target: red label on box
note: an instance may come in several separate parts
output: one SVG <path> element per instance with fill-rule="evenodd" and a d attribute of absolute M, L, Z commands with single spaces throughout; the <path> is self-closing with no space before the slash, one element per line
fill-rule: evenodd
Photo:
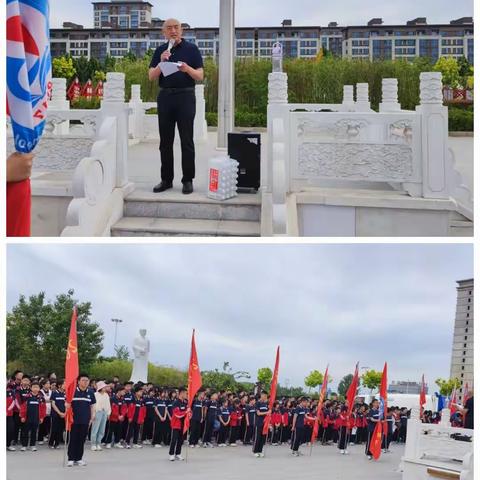
<path fill-rule="evenodd" d="M 209 189 L 212 193 L 218 191 L 219 170 L 211 168 L 210 171 Z"/>

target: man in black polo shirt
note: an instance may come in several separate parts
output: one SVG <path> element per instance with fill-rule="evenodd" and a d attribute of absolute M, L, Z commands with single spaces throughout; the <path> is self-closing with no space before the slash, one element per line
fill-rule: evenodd
<path fill-rule="evenodd" d="M 84 451 L 84 445 L 88 432 L 89 427 L 93 421 L 95 416 L 94 405 L 96 401 L 94 393 L 89 387 L 89 376 L 85 374 L 80 374 L 78 378 L 78 385 L 75 391 L 71 404 L 65 402 L 66 409 L 71 407 L 73 411 L 73 423 L 71 427 L 70 436 L 68 443 L 68 461 L 67 466 L 71 467 L 75 465 L 84 466 L 87 464 L 82 460 Z"/>
<path fill-rule="evenodd" d="M 204 76 L 203 61 L 199 50 L 196 45 L 183 39 L 181 23 L 175 19 L 167 19 L 163 26 L 163 32 L 166 38 L 167 42 L 156 49 L 149 67 L 149 80 L 158 79 L 160 90 L 157 100 L 160 141 L 161 167 L 161 182 L 153 189 L 156 194 L 172 188 L 174 175 L 174 166 L 173 145 L 175 133 L 175 125 L 178 126 L 181 142 L 183 176 L 182 181 L 184 194 L 189 194 L 193 192 L 193 180 L 195 176 L 195 152 L 193 136 L 196 105 L 195 98 L 195 81 L 202 81 Z M 167 61 L 180 62 L 179 71 L 165 77 L 161 72 L 159 64 Z"/>

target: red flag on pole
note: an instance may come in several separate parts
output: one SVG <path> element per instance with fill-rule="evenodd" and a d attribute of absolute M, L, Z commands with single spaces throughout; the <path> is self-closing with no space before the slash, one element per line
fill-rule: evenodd
<path fill-rule="evenodd" d="M 450 414 L 451 416 L 455 414 L 457 410 L 456 406 L 455 405 L 457 402 L 457 398 L 456 392 L 457 388 L 455 387 L 451 395 L 450 402 Z"/>
<path fill-rule="evenodd" d="M 273 409 L 273 405 L 275 401 L 276 397 L 276 392 L 278 379 L 279 361 L 280 348 L 278 345 L 277 349 L 275 367 L 271 383 L 269 405 L 269 410 L 272 411 Z M 264 421 L 262 434 L 267 436 L 271 418 L 271 413 L 266 415 Z"/>
<path fill-rule="evenodd" d="M 199 367 L 197 354 L 195 342 L 195 330 L 193 330 L 191 344 L 191 350 L 188 375 L 187 400 L 188 404 L 188 408 L 191 408 L 194 398 L 198 391 L 202 387 L 202 382 L 201 373 Z M 185 416 L 184 429 L 184 434 L 187 432 L 190 424 L 190 415 Z"/>
<path fill-rule="evenodd" d="M 67 403 L 71 403 L 74 395 L 78 376 L 79 374 L 78 348 L 77 339 L 77 308 L 75 305 L 72 313 L 70 330 L 68 343 L 67 346 L 65 368 L 65 399 Z M 71 407 L 66 409 L 65 422 L 65 427 L 67 432 L 70 431 L 73 420 L 73 413 Z"/>
<path fill-rule="evenodd" d="M 319 395 L 319 402 L 317 407 L 316 420 L 313 428 L 311 440 L 311 444 L 313 445 L 318 435 L 319 427 L 319 422 L 327 389 L 328 381 L 328 365 L 327 365 Z"/>
<path fill-rule="evenodd" d="M 422 381 L 420 395 L 420 419 L 424 418 L 423 417 L 424 406 L 426 403 L 426 391 L 424 379 L 424 375 L 422 375 Z"/>
<path fill-rule="evenodd" d="M 348 405 L 347 418 L 350 419 L 352 414 L 354 403 L 356 396 L 358 388 L 359 378 L 359 363 L 357 362 L 353 378 L 351 383 L 347 391 L 346 396 L 346 400 L 348 401 Z"/>
<path fill-rule="evenodd" d="M 466 403 L 470 397 L 469 385 L 468 381 L 465 385 L 464 392 L 463 405 L 465 406 Z"/>
<path fill-rule="evenodd" d="M 370 451 L 374 459 L 378 460 L 381 454 L 382 434 L 387 434 L 388 427 L 387 422 L 383 420 L 386 418 L 387 406 L 387 363 L 385 363 L 380 386 L 380 390 L 379 394 L 380 396 L 379 421 L 376 426 L 372 437 L 370 447 Z"/>

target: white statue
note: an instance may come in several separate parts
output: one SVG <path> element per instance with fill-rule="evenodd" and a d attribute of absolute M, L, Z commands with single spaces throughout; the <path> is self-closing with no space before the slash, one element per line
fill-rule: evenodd
<path fill-rule="evenodd" d="M 144 329 L 139 330 L 140 336 L 135 338 L 132 346 L 134 354 L 134 359 L 132 375 L 130 380 L 133 382 L 140 382 L 147 383 L 148 369 L 148 356 L 150 348 L 150 344 L 146 336 L 147 331 Z"/>

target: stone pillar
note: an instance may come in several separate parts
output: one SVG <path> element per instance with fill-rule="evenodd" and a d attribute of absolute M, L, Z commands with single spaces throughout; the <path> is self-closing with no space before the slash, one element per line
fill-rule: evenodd
<path fill-rule="evenodd" d="M 371 111 L 369 97 L 369 83 L 358 83 L 357 86 L 356 111 L 359 112 L 367 112 Z"/>
<path fill-rule="evenodd" d="M 194 123 L 194 135 L 195 141 L 200 142 L 207 142 L 208 138 L 207 122 L 205 116 L 206 104 L 204 94 L 204 90 L 205 88 L 203 84 L 198 84 L 195 86 L 196 106 L 196 113 Z"/>
<path fill-rule="evenodd" d="M 354 93 L 354 89 L 353 85 L 344 85 L 343 90 L 343 100 L 342 104 L 344 111 L 354 111 L 355 109 Z"/>
<path fill-rule="evenodd" d="M 283 72 L 271 72 L 268 77 L 268 95 L 267 118 L 268 145 L 267 154 L 267 161 L 262 161 L 261 166 L 261 186 L 263 191 L 272 192 L 273 166 L 273 121 L 283 115 L 283 106 L 288 104 L 288 75 Z"/>
<path fill-rule="evenodd" d="M 227 148 L 228 133 L 233 131 L 234 125 L 234 65 L 235 37 L 234 20 L 235 0 L 220 0 L 220 18 L 219 41 L 219 69 L 218 92 L 218 137 L 217 144 L 218 148 Z"/>
<path fill-rule="evenodd" d="M 442 77 L 441 72 L 422 72 L 420 76 L 420 105 L 415 110 L 421 115 L 422 133 L 422 166 L 423 188 L 423 198 L 450 198 L 450 184 L 453 180 L 453 172 L 448 163 L 448 108 L 443 106 Z"/>
<path fill-rule="evenodd" d="M 52 97 L 47 108 L 54 110 L 66 111 L 70 110 L 70 103 L 67 98 L 66 78 L 52 78 Z M 65 135 L 69 134 L 69 122 L 68 120 L 55 126 L 53 133 L 56 135 Z M 47 110 L 47 117 L 48 115 L 48 109 Z"/>
<path fill-rule="evenodd" d="M 144 137 L 143 125 L 145 112 L 143 108 L 143 103 L 141 97 L 141 85 L 131 85 L 131 98 L 129 104 L 131 110 L 131 114 L 129 116 L 129 136 L 134 139 L 140 139 Z"/>
<path fill-rule="evenodd" d="M 128 124 L 129 108 L 125 101 L 125 74 L 117 72 L 108 72 L 104 89 L 104 96 L 101 105 L 101 116 L 104 118 L 111 116 L 116 117 L 117 121 L 116 176 L 116 187 L 123 187 L 127 185 L 128 181 Z M 96 127 L 98 132 L 99 126 Z"/>
<path fill-rule="evenodd" d="M 398 102 L 398 80 L 395 78 L 386 78 L 382 80 L 382 102 L 380 103 L 379 110 L 381 112 L 397 112 L 401 110 L 401 106 Z"/>

